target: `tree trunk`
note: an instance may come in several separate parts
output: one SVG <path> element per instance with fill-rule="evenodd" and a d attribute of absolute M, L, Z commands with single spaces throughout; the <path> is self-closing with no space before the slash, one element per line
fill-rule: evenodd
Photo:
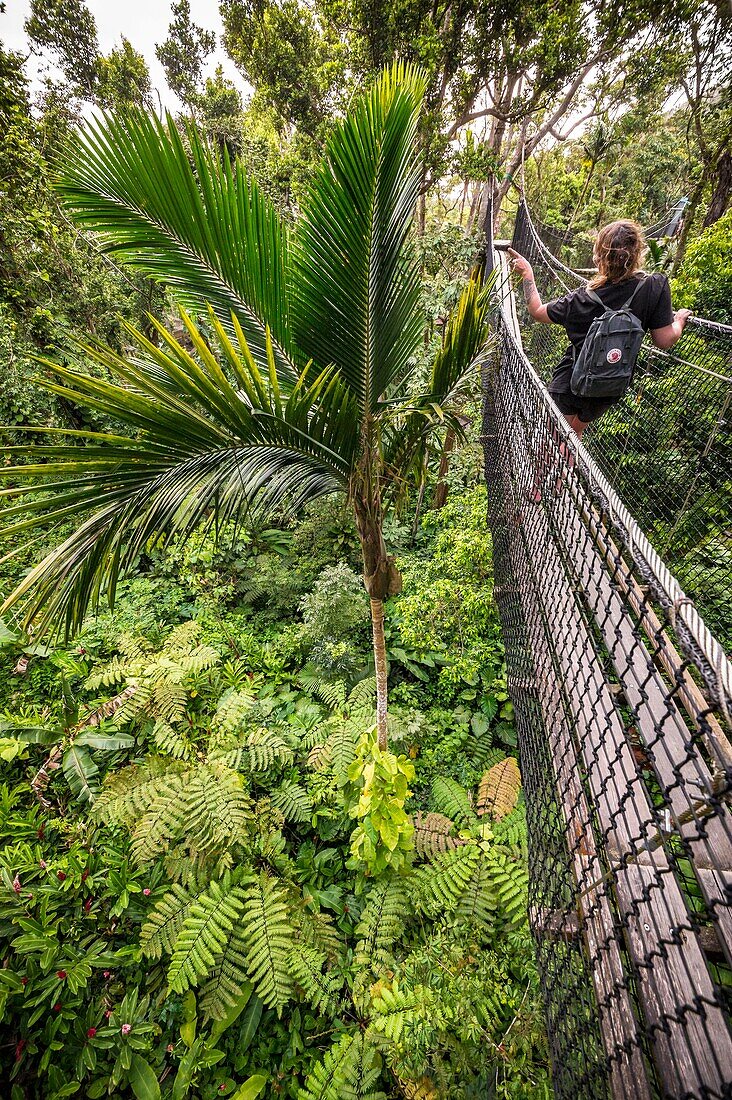
<path fill-rule="evenodd" d="M 671 277 L 676 276 L 683 261 L 689 236 L 704 189 L 705 178 L 702 176 L 691 195 L 690 200 L 684 213 L 682 226 L 678 241 L 671 272 Z"/>
<path fill-rule="evenodd" d="M 360 471 L 361 476 L 359 488 L 352 496 L 355 518 L 361 546 L 364 570 L 363 577 L 366 590 L 370 598 L 377 693 L 377 731 L 379 747 L 385 748 L 387 744 L 387 672 L 383 620 L 383 600 L 401 591 L 401 577 L 393 556 L 387 553 L 382 531 L 383 517 L 380 496 L 373 489 L 370 472 L 367 468 Z"/>
<path fill-rule="evenodd" d="M 383 601 L 371 598 L 370 602 L 376 681 L 376 712 L 378 745 L 381 750 L 386 750 L 388 742 L 387 709 L 388 696 L 387 679 L 387 663 L 384 630 L 384 624 Z"/>
<path fill-rule="evenodd" d="M 720 155 L 715 166 L 713 190 L 708 209 L 701 227 L 706 229 L 722 217 L 728 208 L 732 194 L 732 152 L 728 150 Z"/>

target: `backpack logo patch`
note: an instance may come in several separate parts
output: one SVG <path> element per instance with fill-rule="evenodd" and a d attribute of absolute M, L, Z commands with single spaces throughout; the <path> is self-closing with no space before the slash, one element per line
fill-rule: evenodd
<path fill-rule="evenodd" d="M 622 353 L 621 349 L 617 348 L 613 348 L 608 351 L 606 356 L 607 362 L 611 364 L 615 364 L 619 362 L 622 357 Z"/>

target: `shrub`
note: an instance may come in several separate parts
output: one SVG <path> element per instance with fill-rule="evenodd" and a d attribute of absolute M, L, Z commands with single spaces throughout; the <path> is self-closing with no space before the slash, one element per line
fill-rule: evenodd
<path fill-rule="evenodd" d="M 691 309 L 697 314 L 715 321 L 728 324 L 732 323 L 732 209 L 690 243 L 678 276 L 674 281 L 674 298 L 678 305 Z"/>

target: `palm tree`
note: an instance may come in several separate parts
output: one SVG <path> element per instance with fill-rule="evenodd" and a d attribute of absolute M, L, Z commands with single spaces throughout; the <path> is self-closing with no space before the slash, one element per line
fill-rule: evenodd
<path fill-rule="evenodd" d="M 57 431 L 58 443 L 34 447 L 36 461 L 4 471 L 29 483 L 2 492 L 22 497 L 6 509 L 8 535 L 91 512 L 78 528 L 32 570 L 5 602 L 6 608 L 28 594 L 25 616 L 43 630 L 56 623 L 70 636 L 103 596 L 112 603 L 119 575 L 132 568 L 150 538 L 190 533 L 206 517 L 237 518 L 246 510 L 295 509 L 324 494 L 345 492 L 352 506 L 362 550 L 364 581 L 372 610 L 379 742 L 386 745 L 387 670 L 383 626 L 383 600 L 400 590 L 400 575 L 384 543 L 383 517 L 423 469 L 428 438 L 437 429 L 462 431 L 453 407 L 468 385 L 486 336 L 486 296 L 474 280 L 468 283 L 448 323 L 425 385 L 416 389 L 415 367 L 424 329 L 419 272 L 410 239 L 421 178 L 416 133 L 425 83 L 417 70 L 400 63 L 383 72 L 335 131 L 295 227 L 291 232 L 244 169 L 204 143 L 192 126 L 183 132 L 148 115 L 106 116 L 90 123 L 64 155 L 57 187 L 77 223 L 95 232 L 103 248 L 172 289 L 180 304 L 184 330 L 181 341 L 153 318 L 154 341 L 127 325 L 130 348 L 124 356 L 98 343 L 78 342 L 78 351 L 102 368 L 101 377 L 47 361 L 47 389 L 97 414 L 107 414 L 128 427 L 130 433 Z M 38 495 L 38 477 L 47 478 L 47 495 Z"/>

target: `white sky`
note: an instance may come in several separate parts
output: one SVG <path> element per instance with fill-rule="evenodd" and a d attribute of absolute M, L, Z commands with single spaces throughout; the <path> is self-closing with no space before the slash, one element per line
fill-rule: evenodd
<path fill-rule="evenodd" d="M 108 53 L 119 44 L 121 36 L 128 38 L 134 47 L 144 55 L 149 67 L 153 86 L 160 94 L 163 106 L 176 111 L 181 105 L 167 87 L 163 71 L 155 56 L 155 44 L 165 40 L 170 20 L 170 0 L 85 0 L 96 21 L 100 47 L 103 53 Z M 190 0 L 191 18 L 197 25 L 216 32 L 219 44 L 209 63 L 207 73 L 212 73 L 218 63 L 222 64 L 226 75 L 245 95 L 248 87 L 220 45 L 222 26 L 217 0 Z M 6 12 L 0 15 L 0 38 L 7 48 L 27 54 L 29 47 L 22 27 L 29 14 L 30 0 L 6 0 Z M 40 69 L 36 59 L 31 58 L 27 66 L 28 75 L 36 77 Z"/>

